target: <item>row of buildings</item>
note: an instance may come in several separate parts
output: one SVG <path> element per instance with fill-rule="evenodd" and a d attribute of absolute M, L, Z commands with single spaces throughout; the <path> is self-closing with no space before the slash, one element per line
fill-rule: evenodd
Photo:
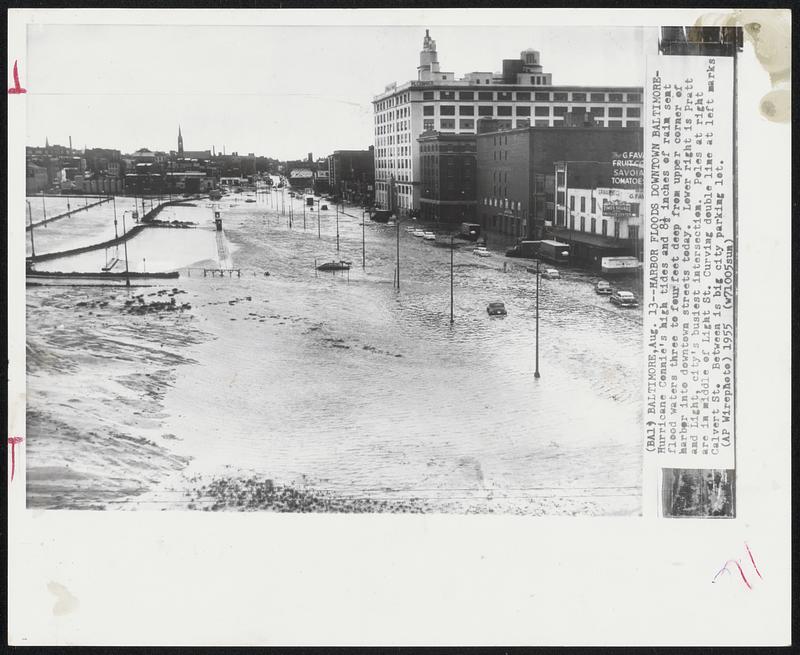
<path fill-rule="evenodd" d="M 440 70 L 435 42 L 426 29 L 416 80 L 389 86 L 374 99 L 375 203 L 380 208 L 438 223 L 478 222 L 488 231 L 510 238 L 567 238 L 573 245 L 574 257 L 592 262 L 603 256 L 641 254 L 642 186 L 642 87 L 553 86 L 551 74 L 544 71 L 538 51 L 525 49 L 518 59 L 503 60 L 501 72 L 472 72 L 461 78 Z"/>
<path fill-rule="evenodd" d="M 69 147 L 49 144 L 47 139 L 43 147 L 27 147 L 26 152 L 26 193 L 31 194 L 42 192 L 64 193 L 143 194 L 195 193 L 208 191 L 217 187 L 222 178 L 245 178 L 268 173 L 277 173 L 280 165 L 277 160 L 265 157 L 257 157 L 253 152 L 243 156 L 238 153 L 217 153 L 215 149 L 194 151 L 185 149 L 181 130 L 179 126 L 177 140 L 177 149 L 168 152 L 141 148 L 130 154 L 123 154 L 120 150 L 99 148 L 72 149 L 71 137 Z"/>
<path fill-rule="evenodd" d="M 364 206 L 372 206 L 374 202 L 375 164 L 374 147 L 370 146 L 367 150 L 336 150 L 330 156 L 315 160 L 310 152 L 306 161 L 290 161 L 286 163 L 290 185 L 300 189 L 312 189 L 318 193 L 330 193 L 347 202 Z"/>

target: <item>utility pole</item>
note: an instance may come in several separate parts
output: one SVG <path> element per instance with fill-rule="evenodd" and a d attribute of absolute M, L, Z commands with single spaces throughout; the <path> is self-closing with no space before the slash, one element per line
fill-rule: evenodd
<path fill-rule="evenodd" d="M 47 222 L 45 200 L 44 189 L 42 189 L 42 193 L 43 213 L 43 222 L 46 228 L 46 226 Z"/>
<path fill-rule="evenodd" d="M 128 262 L 127 239 L 125 239 L 124 243 L 125 259 L 126 281 L 126 286 L 130 288 L 130 283 Z M 123 236 L 125 237 L 127 233 L 125 222 L 125 212 L 123 212 L 122 221 L 123 219 Z"/>
<path fill-rule="evenodd" d="M 30 201 L 25 200 L 28 206 L 29 219 L 31 238 L 31 242 L 32 258 L 36 257 L 35 256 L 34 233 L 34 228 L 32 218 L 31 208 Z"/>
<path fill-rule="evenodd" d="M 338 253 L 340 249 L 339 240 L 339 206 L 337 201 L 336 208 L 336 231 L 337 247 L 337 251 Z"/>
<path fill-rule="evenodd" d="M 539 300 L 540 278 L 540 259 L 537 259 L 536 276 L 536 308 L 535 323 L 536 327 L 535 344 L 535 369 L 534 376 L 536 379 L 540 378 L 539 365 Z"/>
<path fill-rule="evenodd" d="M 362 269 L 365 269 L 365 223 L 364 216 L 366 210 L 362 210 Z"/>
<path fill-rule="evenodd" d="M 319 205 L 319 201 L 317 201 L 317 209 L 318 229 L 318 239 L 321 239 L 320 215 Z M 312 198 L 312 203 L 313 203 L 313 196 Z M 313 208 L 313 204 L 312 204 L 312 208 Z"/>
<path fill-rule="evenodd" d="M 452 327 L 454 320 L 454 268 L 453 264 L 454 250 L 454 236 L 451 235 L 450 254 L 450 323 Z"/>
<path fill-rule="evenodd" d="M 304 196 L 302 200 L 303 212 L 303 226 L 304 232 L 306 229 L 306 201 Z"/>
<path fill-rule="evenodd" d="M 396 228 L 396 279 L 397 289 L 399 292 L 400 286 L 400 221 L 399 216 L 395 216 Z"/>

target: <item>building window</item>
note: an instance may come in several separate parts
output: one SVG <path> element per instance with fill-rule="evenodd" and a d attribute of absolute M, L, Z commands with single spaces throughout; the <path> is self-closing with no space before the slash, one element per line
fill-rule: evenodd
<path fill-rule="evenodd" d="M 608 110 L 608 116 L 611 117 L 621 117 L 622 115 L 622 108 L 620 107 L 610 107 Z"/>
<path fill-rule="evenodd" d="M 527 106 L 517 106 L 516 109 L 516 115 L 519 116 L 530 116 L 531 107 Z"/>
<path fill-rule="evenodd" d="M 620 235 L 619 221 L 614 221 L 614 237 L 619 239 Z"/>
<path fill-rule="evenodd" d="M 473 101 L 474 99 L 474 92 L 470 91 L 463 91 L 459 92 L 459 100 L 464 101 Z"/>
<path fill-rule="evenodd" d="M 605 112 L 605 108 L 603 107 L 591 107 L 589 113 L 593 116 L 604 116 Z"/>
<path fill-rule="evenodd" d="M 561 226 L 564 225 L 564 213 L 563 209 L 557 209 L 557 214 L 556 221 L 557 225 Z"/>
<path fill-rule="evenodd" d="M 618 120 L 612 120 L 608 121 L 608 127 L 622 127 L 622 121 Z"/>
<path fill-rule="evenodd" d="M 489 106 L 478 106 L 478 116 L 489 117 L 493 116 L 493 108 L 490 104 Z"/>
<path fill-rule="evenodd" d="M 554 92 L 553 96 L 553 100 L 556 102 L 567 102 L 568 100 L 568 94 L 565 92 Z"/>
<path fill-rule="evenodd" d="M 535 91 L 534 96 L 535 101 L 539 102 L 541 101 L 545 102 L 549 102 L 550 100 L 550 93 L 548 92 L 536 92 Z"/>
<path fill-rule="evenodd" d="M 569 199 L 569 208 L 570 210 L 574 210 L 575 208 L 575 198 L 574 196 L 570 196 Z"/>
<path fill-rule="evenodd" d="M 500 116 L 511 116 L 512 114 L 512 107 L 510 106 L 498 106 L 497 109 L 497 115 Z"/>
<path fill-rule="evenodd" d="M 455 116 L 455 105 L 440 105 L 439 112 L 441 116 Z"/>
<path fill-rule="evenodd" d="M 516 122 L 516 128 L 530 127 L 530 119 L 528 118 L 518 118 Z"/>
<path fill-rule="evenodd" d="M 591 102 L 604 102 L 605 100 L 605 94 L 603 93 L 592 93 L 591 92 L 590 97 Z"/>
<path fill-rule="evenodd" d="M 572 95 L 572 101 L 575 102 L 585 102 L 586 100 L 586 93 L 584 92 L 573 92 Z"/>
<path fill-rule="evenodd" d="M 630 107 L 626 108 L 626 116 L 629 117 L 633 117 L 637 118 L 641 116 L 641 112 L 640 108 L 636 107 Z"/>
<path fill-rule="evenodd" d="M 640 127 L 640 121 L 630 120 L 628 120 L 626 124 L 627 127 Z"/>
<path fill-rule="evenodd" d="M 623 100 L 623 94 L 621 93 L 610 93 L 608 94 L 609 102 L 622 102 Z"/>
<path fill-rule="evenodd" d="M 440 100 L 454 100 L 455 98 L 455 92 L 453 91 L 440 91 Z"/>
<path fill-rule="evenodd" d="M 593 195 L 591 198 L 591 213 L 596 213 L 596 199 Z"/>
<path fill-rule="evenodd" d="M 483 91 L 479 91 L 478 94 L 478 100 L 488 100 L 490 101 L 494 100 L 494 95 L 492 91 L 487 92 Z"/>
<path fill-rule="evenodd" d="M 434 120 L 432 119 L 425 119 L 423 122 L 423 131 L 430 131 L 434 129 Z"/>
<path fill-rule="evenodd" d="M 464 129 L 473 130 L 474 128 L 474 120 L 472 119 L 460 119 L 459 123 L 460 129 Z"/>
<path fill-rule="evenodd" d="M 596 220 L 593 216 L 591 219 L 590 226 L 590 232 L 595 234 L 596 230 Z"/>
<path fill-rule="evenodd" d="M 586 209 L 586 200 L 585 196 L 581 196 L 580 201 L 580 211 L 585 213 Z"/>
<path fill-rule="evenodd" d="M 511 92 L 503 91 L 499 91 L 497 94 L 497 100 L 500 101 L 510 101 L 512 100 L 512 96 Z"/>
<path fill-rule="evenodd" d="M 568 108 L 565 106 L 554 106 L 553 109 L 553 114 L 556 116 L 563 116 L 567 114 Z"/>
<path fill-rule="evenodd" d="M 608 221 L 605 219 L 603 219 L 602 222 L 602 235 L 605 236 L 607 235 L 607 225 Z"/>
<path fill-rule="evenodd" d="M 530 92 L 517 92 L 516 95 L 516 100 L 519 101 L 526 101 L 524 102 L 530 101 L 531 97 L 531 96 Z"/>
<path fill-rule="evenodd" d="M 474 107 L 469 105 L 459 105 L 459 114 L 463 116 L 474 116 Z"/>
<path fill-rule="evenodd" d="M 549 112 L 550 110 L 549 106 L 536 106 L 534 109 L 535 116 L 549 116 Z"/>
<path fill-rule="evenodd" d="M 423 100 L 432 100 L 434 99 L 434 95 L 432 91 L 423 91 Z"/>
<path fill-rule="evenodd" d="M 549 125 L 549 120 L 543 119 L 538 119 L 540 120 L 535 120 L 535 124 L 534 122 L 535 127 L 548 127 Z"/>
<path fill-rule="evenodd" d="M 580 218 L 580 231 L 585 232 L 585 218 L 586 217 L 582 216 Z"/>
<path fill-rule="evenodd" d="M 639 226 L 628 225 L 628 238 L 633 239 L 638 239 L 638 236 Z"/>
<path fill-rule="evenodd" d="M 433 116 L 434 114 L 434 106 L 430 105 L 425 105 L 427 106 L 423 106 L 423 115 L 426 116 Z"/>
<path fill-rule="evenodd" d="M 637 93 L 628 93 L 627 96 L 627 101 L 631 103 L 637 103 L 641 102 L 641 95 Z"/>
<path fill-rule="evenodd" d="M 455 129 L 455 119 L 440 119 L 440 129 L 445 130 L 451 130 Z"/>

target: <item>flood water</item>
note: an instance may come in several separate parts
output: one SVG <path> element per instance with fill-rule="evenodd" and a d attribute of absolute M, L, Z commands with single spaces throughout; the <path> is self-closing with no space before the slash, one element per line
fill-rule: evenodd
<path fill-rule="evenodd" d="M 168 210 L 178 219 L 197 222 L 196 230 L 149 228 L 128 242 L 129 264 L 145 259 L 147 271 L 181 269 L 181 277 L 163 287 L 107 288 L 28 286 L 29 504 L 48 507 L 202 507 L 207 482 L 225 480 L 241 491 L 238 502 L 217 503 L 214 508 L 260 509 L 240 480 L 259 481 L 335 498 L 415 505 L 423 511 L 553 514 L 636 514 L 640 507 L 642 411 L 642 311 L 617 308 L 593 291 L 594 276 L 564 269 L 560 280 L 540 280 L 540 379 L 534 379 L 536 278 L 524 269 L 530 262 L 505 258 L 499 251 L 480 259 L 467 244 L 457 245 L 453 258 L 454 324 L 450 323 L 450 251 L 400 230 L 400 291 L 394 288 L 397 228 L 361 220 L 361 210 L 349 207 L 337 217 L 332 203 L 327 211 L 305 211 L 297 198 L 291 224 L 276 193 L 225 197 L 217 206 L 223 218 L 223 234 L 214 231 L 212 203 L 206 200 Z M 130 314 L 125 303 L 142 293 L 144 303 L 166 297 L 167 290 L 190 310 Z M 48 270 L 96 270 L 106 257 L 103 251 L 47 262 Z M 317 273 L 315 263 L 344 259 L 354 262 L 350 272 Z M 506 303 L 507 317 L 488 318 L 486 304 L 498 300 Z M 213 277 L 207 270 L 220 266 L 237 270 Z"/>

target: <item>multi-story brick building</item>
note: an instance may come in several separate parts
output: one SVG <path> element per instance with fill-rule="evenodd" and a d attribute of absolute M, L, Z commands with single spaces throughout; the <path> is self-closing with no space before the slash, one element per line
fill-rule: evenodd
<path fill-rule="evenodd" d="M 477 219 L 485 229 L 514 237 L 543 238 L 556 220 L 556 204 L 560 199 L 557 195 L 555 181 L 556 162 L 573 160 L 611 162 L 616 151 L 642 151 L 643 129 L 636 127 L 599 127 L 588 125 L 571 127 L 526 127 L 509 130 L 485 132 L 477 135 Z"/>
<path fill-rule="evenodd" d="M 457 80 L 453 73 L 440 71 L 435 42 L 426 31 L 418 69 L 418 79 L 401 84 L 393 83 L 373 99 L 374 115 L 376 206 L 397 210 L 402 214 L 420 208 L 420 152 L 418 139 L 423 132 L 433 130 L 446 134 L 475 134 L 479 117 L 499 120 L 499 126 L 513 129 L 527 127 L 557 127 L 563 125 L 566 114 L 591 116 L 596 126 L 604 128 L 640 127 L 642 111 L 642 87 L 553 86 L 551 74 L 543 71 L 539 51 L 524 50 L 518 59 L 504 60 L 502 73 L 472 72 Z M 389 206 L 396 198 L 396 207 Z"/>
<path fill-rule="evenodd" d="M 419 139 L 421 156 L 420 175 L 420 218 L 424 221 L 452 223 L 475 221 L 476 193 L 476 137 L 472 134 L 441 134 L 437 132 L 425 132 Z"/>
<path fill-rule="evenodd" d="M 370 146 L 367 150 L 338 150 L 328 157 L 328 173 L 330 188 L 333 193 L 347 201 L 363 205 L 371 205 L 373 201 L 374 181 L 374 147 Z"/>

